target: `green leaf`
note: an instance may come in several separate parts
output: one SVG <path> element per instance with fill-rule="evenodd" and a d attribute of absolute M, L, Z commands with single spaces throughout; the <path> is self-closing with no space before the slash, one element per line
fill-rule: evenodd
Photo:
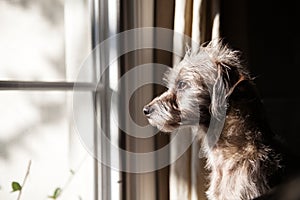
<path fill-rule="evenodd" d="M 71 169 L 70 168 L 70 172 L 73 176 L 75 173 L 75 171 Z"/>
<path fill-rule="evenodd" d="M 62 191 L 61 188 L 56 188 L 55 192 L 54 190 L 54 195 L 56 198 L 59 197 Z"/>
<path fill-rule="evenodd" d="M 62 191 L 62 189 L 58 187 L 59 188 L 56 188 L 53 194 L 53 195 L 47 197 L 53 199 L 57 199 L 60 195 Z"/>
<path fill-rule="evenodd" d="M 12 185 L 12 192 L 21 191 L 22 190 L 22 186 L 17 182 L 12 182 L 11 187 Z"/>

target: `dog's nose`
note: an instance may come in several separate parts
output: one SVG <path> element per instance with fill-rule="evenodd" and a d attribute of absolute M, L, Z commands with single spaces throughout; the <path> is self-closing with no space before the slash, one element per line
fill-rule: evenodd
<path fill-rule="evenodd" d="M 143 109 L 144 114 L 147 116 L 148 116 L 155 110 L 150 106 L 145 106 Z"/>

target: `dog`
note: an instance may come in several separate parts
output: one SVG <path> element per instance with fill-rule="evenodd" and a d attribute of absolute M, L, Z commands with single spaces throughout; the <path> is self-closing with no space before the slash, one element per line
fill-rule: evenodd
<path fill-rule="evenodd" d="M 187 50 L 186 54 L 180 63 L 170 70 L 166 75 L 167 91 L 155 98 L 142 109 L 150 124 L 165 132 L 172 132 L 182 126 L 191 126 L 198 136 L 207 161 L 206 167 L 210 172 L 208 188 L 206 192 L 208 200 L 247 200 L 257 198 L 268 191 L 283 180 L 288 169 L 285 164 L 285 154 L 281 142 L 269 127 L 261 99 L 249 71 L 243 64 L 240 51 L 234 50 L 220 40 L 201 45 L 197 51 Z M 223 120 L 220 134 L 214 133 L 214 127 L 210 127 L 213 120 L 219 122 Z M 213 144 L 204 138 L 209 138 L 209 134 L 214 134 L 218 136 Z"/>

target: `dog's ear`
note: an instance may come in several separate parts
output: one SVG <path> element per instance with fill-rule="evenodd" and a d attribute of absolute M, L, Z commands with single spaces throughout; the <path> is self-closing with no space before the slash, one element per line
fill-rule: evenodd
<path fill-rule="evenodd" d="M 212 115 L 218 119 L 226 114 L 226 102 L 228 98 L 234 91 L 239 84 L 245 80 L 245 77 L 240 73 L 236 67 L 233 67 L 221 62 L 217 64 L 217 75 L 215 84 L 214 84 L 212 89 L 211 106 L 211 111 Z"/>

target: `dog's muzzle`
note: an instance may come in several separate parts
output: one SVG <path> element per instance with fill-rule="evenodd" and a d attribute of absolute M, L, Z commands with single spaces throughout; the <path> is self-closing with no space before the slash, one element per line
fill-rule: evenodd
<path fill-rule="evenodd" d="M 151 113 L 153 113 L 154 109 L 152 106 L 147 105 L 147 106 L 144 107 L 143 110 L 144 115 L 148 118 L 150 117 Z"/>

